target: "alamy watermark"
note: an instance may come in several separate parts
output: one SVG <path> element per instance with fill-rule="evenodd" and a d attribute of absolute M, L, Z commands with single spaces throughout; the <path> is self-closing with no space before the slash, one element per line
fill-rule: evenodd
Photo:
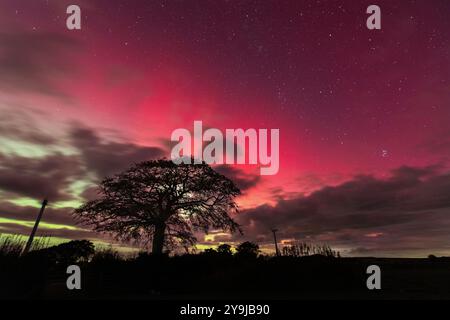
<path fill-rule="evenodd" d="M 209 128 L 203 132 L 203 125 L 202 121 L 194 121 L 194 130 L 192 135 L 188 129 L 182 128 L 175 129 L 171 135 L 171 141 L 178 143 L 172 148 L 171 155 L 172 161 L 177 164 L 184 163 L 188 164 L 193 161 L 195 165 L 204 162 L 208 164 L 247 164 L 260 165 L 260 175 L 274 175 L 278 173 L 279 167 L 279 129 L 245 129 L 226 129 L 224 135 L 220 129 L 213 128 Z"/>

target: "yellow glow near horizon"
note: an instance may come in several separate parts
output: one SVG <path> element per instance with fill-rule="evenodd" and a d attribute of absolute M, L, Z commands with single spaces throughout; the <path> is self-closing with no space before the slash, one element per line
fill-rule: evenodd
<path fill-rule="evenodd" d="M 76 230 L 80 231 L 84 230 L 84 229 L 68 225 L 42 222 L 42 220 L 39 225 L 39 228 L 44 229 L 59 229 Z M 0 217 L 0 224 L 12 224 L 19 225 L 31 228 L 34 226 L 35 221 L 29 220 L 20 220 L 5 218 Z"/>

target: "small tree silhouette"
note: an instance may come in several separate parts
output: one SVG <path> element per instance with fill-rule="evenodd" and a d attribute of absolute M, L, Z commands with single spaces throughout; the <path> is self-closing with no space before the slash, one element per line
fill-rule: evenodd
<path fill-rule="evenodd" d="M 222 244 L 217 247 L 217 252 L 222 255 L 226 256 L 230 256 L 232 255 L 231 246 L 228 244 Z"/>
<path fill-rule="evenodd" d="M 239 257 L 254 258 L 256 258 L 259 252 L 259 246 L 256 244 L 249 241 L 247 241 L 240 244 L 239 245 L 236 249 L 237 251 L 236 255 Z"/>
<path fill-rule="evenodd" d="M 68 265 L 73 263 L 84 262 L 88 261 L 91 256 L 95 253 L 95 249 L 94 245 L 91 241 L 87 240 L 72 240 L 72 241 L 64 243 L 54 246 L 33 251 L 28 253 L 29 256 L 45 256 L 51 261 L 55 263 L 64 265 Z"/>
<path fill-rule="evenodd" d="M 99 199 L 88 202 L 75 210 L 74 214 L 82 223 L 93 226 L 94 231 L 112 233 L 119 239 L 141 241 L 147 242 L 152 238 L 152 253 L 161 254 L 165 244 L 175 244 L 190 245 L 195 243 L 194 231 L 199 230 L 206 232 L 211 228 L 233 231 L 240 230 L 238 224 L 234 222 L 230 215 L 239 211 L 234 199 L 241 192 L 231 180 L 215 171 L 207 163 L 195 164 L 176 164 L 169 160 L 163 159 L 143 162 L 133 165 L 129 170 L 104 180 L 99 184 L 100 195 Z"/>

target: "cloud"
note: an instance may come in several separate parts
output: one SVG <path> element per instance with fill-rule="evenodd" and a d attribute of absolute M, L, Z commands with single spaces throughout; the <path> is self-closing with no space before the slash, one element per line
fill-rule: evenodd
<path fill-rule="evenodd" d="M 2 138 L 6 138 L 14 140 L 22 141 L 41 146 L 46 146 L 54 144 L 57 142 L 55 138 L 43 132 L 35 126 L 33 117 L 26 113 L 22 110 L 18 110 L 19 106 L 13 110 L 11 109 L 0 110 L 0 135 Z"/>
<path fill-rule="evenodd" d="M 244 232 L 248 238 L 271 242 L 270 228 L 279 228 L 279 238 L 325 241 L 340 245 L 359 247 L 369 246 L 379 250 L 391 248 L 395 246 L 421 248 L 423 243 L 443 246 L 450 241 L 448 230 L 450 226 L 450 173 L 441 171 L 439 167 L 414 168 L 410 167 L 401 167 L 392 171 L 392 175 L 387 179 L 382 179 L 369 175 L 358 176 L 347 182 L 334 186 L 327 186 L 306 196 L 302 195 L 288 200 L 280 199 L 275 206 L 264 205 L 243 211 L 237 216 L 237 220 L 243 227 Z M 378 237 L 367 237 L 367 235 L 376 233 Z"/>
<path fill-rule="evenodd" d="M 27 92 L 43 94 L 65 98 L 69 97 L 57 84 L 57 80 L 67 76 L 74 72 L 71 67 L 72 63 L 68 58 L 70 53 L 76 51 L 80 44 L 75 40 L 65 35 L 53 33 L 23 32 L 0 32 L 0 90 L 7 92 Z"/>
<path fill-rule="evenodd" d="M 90 239 L 98 239 L 98 235 L 91 231 L 87 230 L 76 230 L 62 227 L 60 228 L 54 228 L 50 229 L 46 228 L 41 224 L 36 234 L 38 236 L 43 236 L 55 238 L 64 238 L 73 240 Z M 12 234 L 17 235 L 30 236 L 31 228 L 23 225 L 17 224 L 13 225 L 8 223 L 0 223 L 0 234 L 3 230 L 3 232 Z"/>
<path fill-rule="evenodd" d="M 38 158 L 34 158 L 12 155 L 6 155 L 0 154 L 0 189 L 8 192 L 18 197 L 23 196 L 40 199 L 46 197 L 53 201 L 73 199 L 73 196 L 67 191 L 71 183 L 81 177 L 83 172 L 81 168 L 78 156 L 69 156 L 58 153 L 47 156 Z"/>
<path fill-rule="evenodd" d="M 0 204 L 0 213 L 2 218 L 6 218 L 15 220 L 28 221 L 33 221 L 35 220 L 39 210 L 40 209 L 35 207 L 29 206 L 20 206 L 7 201 L 2 201 Z M 73 219 L 72 214 L 73 208 L 58 208 L 52 207 L 52 202 L 50 202 L 45 211 L 45 216 L 42 220 L 48 223 L 64 225 L 68 225 L 70 226 L 75 224 L 75 220 Z"/>
<path fill-rule="evenodd" d="M 105 236 L 90 230 L 86 230 L 77 225 L 75 220 L 72 215 L 73 208 L 54 208 L 50 202 L 44 213 L 37 234 L 39 236 L 43 236 L 58 237 L 72 239 L 101 239 Z M 0 234 L 3 233 L 15 234 L 29 236 L 32 226 L 38 214 L 39 208 L 28 206 L 21 206 L 5 201 L 0 202 L 0 217 L 12 220 L 7 222 L 0 220 Z M 28 222 L 29 225 L 24 225 L 24 222 Z M 18 223 L 13 223 L 15 219 Z M 72 228 L 76 225 L 77 229 Z M 52 226 L 45 225 L 52 224 Z"/>
<path fill-rule="evenodd" d="M 87 168 L 101 178 L 120 172 L 126 169 L 133 163 L 148 160 L 160 158 L 166 154 L 166 151 L 158 147 L 141 146 L 127 142 L 122 142 L 106 141 L 101 138 L 98 133 L 91 129 L 80 125 L 73 125 L 70 131 L 70 136 L 72 144 L 80 151 L 83 160 Z"/>
<path fill-rule="evenodd" d="M 89 201 L 97 199 L 99 194 L 100 189 L 96 186 L 90 186 L 81 193 L 80 195 L 85 201 Z"/>
<path fill-rule="evenodd" d="M 450 130 L 446 129 L 438 133 L 431 138 L 427 138 L 421 143 L 420 143 L 414 151 L 416 153 L 415 156 L 417 156 L 417 151 L 421 155 L 428 156 L 429 158 L 430 155 L 435 158 L 442 163 L 449 165 L 450 163 Z"/>
<path fill-rule="evenodd" d="M 79 181 L 90 181 L 95 183 L 97 179 L 92 180 L 91 172 L 98 178 L 102 178 L 124 170 L 135 162 L 152 159 L 159 158 L 165 155 L 165 151 L 157 147 L 140 146 L 129 142 L 123 142 L 110 141 L 101 137 L 99 133 L 93 129 L 79 125 L 71 125 L 68 133 L 69 139 L 56 139 L 38 128 L 33 120 L 23 112 L 13 114 L 5 112 L 4 117 L 0 118 L 0 132 L 3 138 L 13 141 L 24 141 L 46 151 L 43 156 L 34 157 L 21 154 L 0 152 L 0 188 L 3 198 L 12 198 L 27 197 L 40 200 L 46 197 L 52 202 L 75 199 L 76 197 L 70 189 L 73 183 Z M 76 152 L 69 155 L 61 153 L 58 148 L 68 149 Z M 95 193 L 86 191 L 80 196 L 91 199 Z"/>
<path fill-rule="evenodd" d="M 247 173 L 235 167 L 228 165 L 217 165 L 219 166 L 214 166 L 214 170 L 225 176 L 233 181 L 241 191 L 246 191 L 256 186 L 260 181 L 262 177 L 258 174 L 253 174 Z"/>

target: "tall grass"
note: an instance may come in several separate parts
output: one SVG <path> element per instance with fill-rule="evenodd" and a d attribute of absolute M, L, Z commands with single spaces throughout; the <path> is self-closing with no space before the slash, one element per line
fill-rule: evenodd
<path fill-rule="evenodd" d="M 339 251 L 333 250 L 330 246 L 325 244 L 323 245 L 317 245 L 301 242 L 292 245 L 283 247 L 282 252 L 284 256 L 302 257 L 314 255 L 320 255 L 328 257 L 340 257 Z"/>
<path fill-rule="evenodd" d="M 16 235 L 10 236 L 4 236 L 0 235 L 0 256 L 10 256 L 12 257 L 19 256 L 24 248 L 25 242 L 22 238 L 22 237 Z"/>
<path fill-rule="evenodd" d="M 0 233 L 0 257 L 19 257 L 21 254 L 26 244 L 27 240 L 23 236 L 19 235 L 9 235 L 5 236 Z M 32 244 L 30 251 L 43 249 L 49 247 L 51 238 L 46 236 L 44 237 L 35 238 Z"/>

